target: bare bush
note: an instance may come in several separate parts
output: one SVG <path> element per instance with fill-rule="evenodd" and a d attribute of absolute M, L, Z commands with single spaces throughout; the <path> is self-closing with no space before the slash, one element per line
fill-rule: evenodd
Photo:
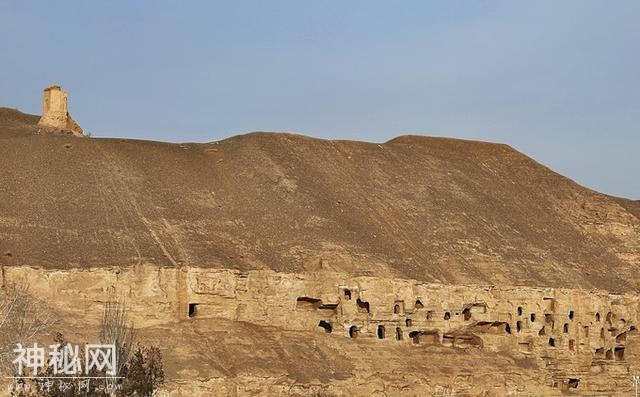
<path fill-rule="evenodd" d="M 51 388 L 42 389 L 42 379 L 54 380 L 61 376 L 53 368 L 51 359 L 39 374 L 39 378 L 19 378 L 15 383 L 25 387 L 11 391 L 13 397 L 25 397 L 40 396 L 47 397 L 98 396 L 103 397 L 152 396 L 154 392 L 164 381 L 164 375 L 161 352 L 156 346 L 146 346 L 136 342 L 136 333 L 124 300 L 118 299 L 113 291 L 110 291 L 104 306 L 104 311 L 100 327 L 100 340 L 102 344 L 114 344 L 116 351 L 116 365 L 118 377 L 108 376 L 106 370 L 93 368 L 87 374 L 77 374 L 81 376 L 86 375 L 92 379 L 91 387 L 85 390 L 73 388 L 63 390 L 58 388 L 53 383 Z M 18 342 L 27 347 L 35 342 L 42 336 L 50 332 L 53 318 L 45 306 L 30 295 L 26 287 L 13 287 L 2 290 L 0 298 L 0 340 L 2 344 L 2 358 L 8 370 L 15 372 L 12 362 L 14 357 L 13 350 Z M 68 344 L 63 335 L 57 332 L 54 339 L 57 344 L 63 348 Z M 84 362 L 85 352 L 80 350 L 80 362 Z M 107 388 L 98 388 L 102 382 Z"/>
<path fill-rule="evenodd" d="M 4 373 L 14 373 L 14 366 L 12 362 L 15 357 L 13 350 L 19 343 L 23 346 L 31 345 L 43 336 L 49 334 L 55 322 L 54 315 L 46 304 L 34 297 L 30 292 L 28 285 L 25 283 L 7 285 L 0 290 L 0 370 Z"/>
<path fill-rule="evenodd" d="M 164 372 L 162 366 L 162 358 L 159 348 L 146 346 L 137 343 L 137 336 L 133 324 L 130 320 L 125 302 L 117 297 L 114 292 L 110 290 L 108 299 L 105 305 L 100 334 L 101 344 L 114 344 L 116 349 L 118 359 L 117 364 L 117 373 L 124 376 L 124 380 L 111 380 L 112 383 L 122 383 L 123 389 L 111 395 L 136 396 L 151 396 L 156 388 L 164 382 Z"/>
<path fill-rule="evenodd" d="M 101 343 L 106 344 L 114 344 L 116 348 L 117 366 L 117 371 L 119 374 L 129 360 L 135 343 L 136 335 L 133 325 L 129 318 L 128 311 L 125 302 L 117 297 L 114 291 L 109 291 L 109 296 L 105 304 L 101 327 L 100 335 Z"/>

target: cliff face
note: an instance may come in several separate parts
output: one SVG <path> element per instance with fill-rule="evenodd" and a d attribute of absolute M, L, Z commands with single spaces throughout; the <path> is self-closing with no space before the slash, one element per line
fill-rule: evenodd
<path fill-rule="evenodd" d="M 178 144 L 116 139 L 89 139 L 38 134 L 36 117 L 0 108 L 0 259 L 3 286 L 23 280 L 64 319 L 61 330 L 72 340 L 88 340 L 97 330 L 103 301 L 111 287 L 128 302 L 141 337 L 162 347 L 169 382 L 162 395 L 281 396 L 299 395 L 376 396 L 532 396 L 573 394 L 622 395 L 631 391 L 632 375 L 639 373 L 639 322 L 640 208 L 637 202 L 610 197 L 581 187 L 505 145 L 412 136 L 401 137 L 382 144 L 319 140 L 291 134 L 254 133 L 205 144 Z"/>
<path fill-rule="evenodd" d="M 164 266 L 192 265 L 245 270 L 264 269 L 285 272 L 301 272 L 323 266 L 350 274 L 385 276 L 448 283 L 476 282 L 515 285 L 600 288 L 624 292 L 638 287 L 637 269 L 640 262 L 640 220 L 625 202 L 588 190 L 555 173 L 505 145 L 436 138 L 404 136 L 383 144 L 342 141 L 326 141 L 288 134 L 255 133 L 206 144 L 179 144 L 113 139 L 78 139 L 56 136 L 14 135 L 19 128 L 10 129 L 0 125 L 0 169 L 0 253 L 4 265 L 37 265 L 47 267 L 122 265 L 151 262 Z"/>
<path fill-rule="evenodd" d="M 640 371 L 640 340 L 637 329 L 640 312 L 640 300 L 636 294 L 613 294 L 600 290 L 593 290 L 471 285 L 445 285 L 420 282 L 416 280 L 352 276 L 325 270 L 300 274 L 279 273 L 268 270 L 243 271 L 192 267 L 164 268 L 149 264 L 128 267 L 69 269 L 42 269 L 17 266 L 4 268 L 2 284 L 31 279 L 31 288 L 59 314 L 63 333 L 72 340 L 95 339 L 107 290 L 114 287 L 126 299 L 143 341 L 161 346 L 168 382 L 162 395 L 183 396 L 417 396 L 503 396 L 616 395 L 627 395 L 631 392 L 632 376 Z"/>

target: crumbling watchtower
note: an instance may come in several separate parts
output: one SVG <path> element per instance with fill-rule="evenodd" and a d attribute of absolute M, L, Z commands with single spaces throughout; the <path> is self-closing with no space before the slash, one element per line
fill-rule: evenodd
<path fill-rule="evenodd" d="M 67 93 L 57 85 L 53 85 L 44 89 L 43 100 L 43 105 L 42 116 L 37 125 L 42 127 L 46 130 L 63 132 L 72 134 L 78 136 L 83 136 L 83 130 L 73 119 L 68 112 L 67 97 Z"/>

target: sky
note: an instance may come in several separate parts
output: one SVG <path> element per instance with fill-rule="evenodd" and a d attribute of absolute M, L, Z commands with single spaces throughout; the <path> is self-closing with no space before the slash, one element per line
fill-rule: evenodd
<path fill-rule="evenodd" d="M 121 137 L 179 142 L 206 142 L 252 131 L 291 131 L 322 138 L 383 142 L 401 134 L 420 134 L 506 143 L 582 185 L 609 194 L 640 200 L 640 1 L 541 0 L 531 1 L 376 1 L 277 1 L 42 1 L 0 0 L 0 105 L 40 115 L 42 88 L 55 82 L 68 91 L 70 112 L 83 128 L 97 137 Z"/>

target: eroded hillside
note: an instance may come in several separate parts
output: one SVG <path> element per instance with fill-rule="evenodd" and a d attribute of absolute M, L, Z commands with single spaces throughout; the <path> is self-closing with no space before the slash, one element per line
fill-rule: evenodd
<path fill-rule="evenodd" d="M 160 396 L 493 396 L 628 395 L 639 368 L 640 262 L 640 203 L 604 195 L 580 186 L 505 145 L 406 135 L 382 144 L 320 140 L 292 134 L 253 133 L 206 144 L 173 144 L 138 140 L 83 138 L 39 130 L 38 117 L 0 108 L 0 262 L 2 287 L 27 282 L 35 296 L 61 320 L 57 329 L 73 342 L 97 339 L 105 300 L 113 291 L 126 302 L 142 341 L 162 347 L 167 378 Z"/>
<path fill-rule="evenodd" d="M 638 287 L 637 269 L 640 262 L 640 224 L 636 203 L 603 195 L 581 187 L 505 145 L 406 135 L 382 144 L 345 141 L 325 141 L 292 134 L 253 133 L 206 144 L 178 144 L 118 139 L 78 139 L 67 136 L 48 136 L 35 134 L 37 118 L 4 109 L 0 118 L 0 187 L 0 251 L 2 264 L 56 267 L 123 265 L 149 262 L 164 266 L 192 265 L 246 270 L 267 269 L 283 272 L 313 271 L 322 267 L 355 275 L 371 275 L 447 283 L 477 282 L 510 285 L 600 288 L 624 292 Z"/>

